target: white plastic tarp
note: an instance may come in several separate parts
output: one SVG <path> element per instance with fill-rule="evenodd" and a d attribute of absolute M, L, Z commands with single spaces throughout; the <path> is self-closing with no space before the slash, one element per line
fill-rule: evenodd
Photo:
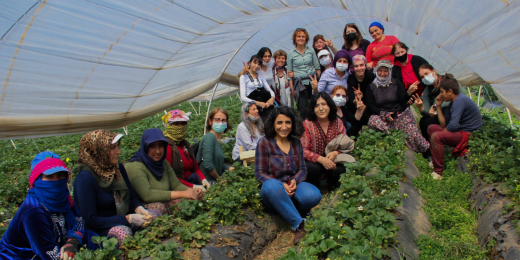
<path fill-rule="evenodd" d="M 487 83 L 492 84 L 499 98 L 519 117 L 520 97 L 516 89 L 520 81 L 520 49 L 515 46 L 520 40 L 520 11 L 518 1 L 481 0 L 477 1 L 460 0 L 444 1 L 380 0 L 376 1 L 250 0 L 173 1 L 157 0 L 45 0 L 5 0 L 0 4 L 0 76 L 3 80 L 0 99 L 0 138 L 4 139 L 53 135 L 82 132 L 100 128 L 112 129 L 124 126 L 209 91 L 219 82 L 235 86 L 238 81 L 235 75 L 242 69 L 242 63 L 264 46 L 288 51 L 292 49 L 292 33 L 296 27 L 305 27 L 310 35 L 322 34 L 341 48 L 343 27 L 346 23 L 355 22 L 369 41 L 368 26 L 373 21 L 383 22 L 386 34 L 396 36 L 410 47 L 410 53 L 424 57 L 440 72 L 450 71 L 466 86 Z"/>

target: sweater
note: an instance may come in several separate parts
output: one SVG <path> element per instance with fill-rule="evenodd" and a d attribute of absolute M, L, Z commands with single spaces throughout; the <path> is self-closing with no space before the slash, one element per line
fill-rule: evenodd
<path fill-rule="evenodd" d="M 159 182 L 146 166 L 141 162 L 130 162 L 125 165 L 128 173 L 128 177 L 141 201 L 147 204 L 157 202 L 167 202 L 171 201 L 171 191 L 183 191 L 188 189 L 188 187 L 184 186 L 178 179 L 173 170 L 166 160 L 163 161 L 165 171 L 161 179 Z"/>
<path fill-rule="evenodd" d="M 421 65 L 425 64 L 429 64 L 428 63 L 425 59 L 420 56 L 408 54 L 405 54 L 411 56 L 411 58 L 409 58 L 409 63 L 412 67 L 417 80 L 421 82 L 418 87 L 418 89 L 417 94 L 422 95 L 424 89 L 424 85 L 421 81 L 421 77 L 419 73 L 419 69 Z M 403 71 L 399 62 L 397 61 L 396 60 L 392 69 L 392 78 L 398 79 L 400 82 L 404 84 L 403 75 Z M 408 86 L 405 85 L 405 89 L 408 89 Z"/>
<path fill-rule="evenodd" d="M 445 115 L 446 129 L 451 132 L 465 131 L 471 133 L 479 128 L 483 125 L 482 118 L 480 111 L 476 104 L 468 97 L 464 95 L 458 95 L 456 99 L 449 104 L 448 110 Z"/>
<path fill-rule="evenodd" d="M 381 111 L 392 112 L 396 112 L 400 113 L 405 111 L 408 106 L 407 102 L 409 101 L 410 97 L 402 84 L 399 80 L 392 78 L 390 84 L 386 87 L 378 87 L 372 82 L 366 92 L 367 103 L 365 103 L 374 115 L 380 115 Z"/>
<path fill-rule="evenodd" d="M 73 185 L 74 203 L 79 209 L 82 217 L 85 222 L 86 228 L 92 230 L 101 236 L 106 236 L 111 227 L 121 225 L 129 225 L 125 215 L 117 215 L 117 212 L 115 200 L 113 192 L 107 192 L 102 189 L 96 180 L 88 170 L 81 170 L 75 178 Z M 120 172 L 130 192 L 130 205 L 128 214 L 134 213 L 136 208 L 141 205 L 128 177 L 124 166 L 120 162 L 119 165 Z"/>
<path fill-rule="evenodd" d="M 217 173 L 220 177 L 227 170 L 231 167 L 228 165 L 224 164 L 224 153 L 221 145 L 218 141 L 216 137 L 213 133 L 210 132 L 203 136 L 199 143 L 199 149 L 196 158 L 201 170 L 206 177 L 208 181 L 216 181 L 209 173 L 215 169 Z"/>

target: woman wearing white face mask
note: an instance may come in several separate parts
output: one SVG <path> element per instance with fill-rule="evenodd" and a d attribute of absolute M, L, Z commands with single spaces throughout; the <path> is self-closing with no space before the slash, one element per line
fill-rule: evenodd
<path fill-rule="evenodd" d="M 242 104 L 241 115 L 242 122 L 238 125 L 236 135 L 236 142 L 234 147 L 232 156 L 235 161 L 239 160 L 239 147 L 242 146 L 244 151 L 255 150 L 259 140 L 264 136 L 263 122 L 259 115 L 257 107 L 253 102 Z"/>
<path fill-rule="evenodd" d="M 324 71 L 317 85 L 317 88 L 312 89 L 314 93 L 325 91 L 329 96 L 334 86 L 341 85 L 347 88 L 347 81 L 350 74 L 348 68 L 351 58 L 346 50 L 341 50 L 336 53 L 333 62 L 332 67 Z"/>
<path fill-rule="evenodd" d="M 332 58 L 329 51 L 327 50 L 320 50 L 317 56 L 320 64 L 324 71 L 330 68 L 331 68 Z"/>
<path fill-rule="evenodd" d="M 362 126 L 361 119 L 366 108 L 365 104 L 363 102 L 360 96 L 356 97 L 356 105 L 357 107 L 355 115 L 350 112 L 345 105 L 348 99 L 347 90 L 344 86 L 338 85 L 333 88 L 331 92 L 331 97 L 336 105 L 337 109 L 337 116 L 342 122 L 345 127 L 348 136 L 357 136 L 359 131 Z"/>

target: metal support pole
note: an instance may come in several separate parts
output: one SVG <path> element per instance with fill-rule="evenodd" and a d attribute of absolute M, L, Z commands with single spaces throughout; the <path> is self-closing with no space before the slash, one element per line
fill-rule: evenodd
<path fill-rule="evenodd" d="M 125 135 L 129 135 L 128 134 L 126 127 L 123 127 L 123 129 L 125 133 Z"/>
<path fill-rule="evenodd" d="M 511 114 L 509 108 L 506 107 L 506 108 L 508 115 L 510 123 L 511 129 L 513 126 L 513 124 Z"/>
<path fill-rule="evenodd" d="M 191 102 L 189 102 L 189 103 L 192 107 L 196 115 L 198 115 L 197 112 L 197 111 Z"/>
<path fill-rule="evenodd" d="M 199 100 L 199 106 L 198 115 L 200 115 L 201 103 Z"/>
<path fill-rule="evenodd" d="M 478 100 L 477 104 L 478 106 L 479 108 L 480 106 L 480 99 L 482 88 L 482 84 L 479 89 Z"/>
<path fill-rule="evenodd" d="M 14 148 L 16 149 L 16 146 L 13 140 L 10 140 Z"/>
<path fill-rule="evenodd" d="M 218 85 L 218 83 L 216 83 L 214 88 L 213 89 L 212 95 L 210 101 L 209 100 L 209 105 L 207 111 L 206 117 L 204 123 L 204 136 L 206 133 L 206 126 L 210 110 L 213 99 Z"/>

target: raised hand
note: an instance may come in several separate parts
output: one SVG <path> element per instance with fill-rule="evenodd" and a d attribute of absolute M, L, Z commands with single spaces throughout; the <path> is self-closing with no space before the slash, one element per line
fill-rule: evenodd
<path fill-rule="evenodd" d="M 423 102 L 421 98 L 418 94 L 415 94 L 414 96 L 415 100 L 414 103 L 418 108 L 423 106 Z"/>
<path fill-rule="evenodd" d="M 328 39 L 330 40 L 326 40 L 326 46 L 329 47 L 333 47 L 334 45 L 332 41 L 333 40 Z"/>
<path fill-rule="evenodd" d="M 411 85 L 409 86 L 408 91 L 407 90 L 409 96 L 412 96 L 417 90 L 418 86 L 420 83 L 421 82 L 417 81 L 415 82 Z"/>
<path fill-rule="evenodd" d="M 356 97 L 355 100 L 357 110 L 363 110 L 367 107 L 366 106 L 363 102 L 360 97 Z"/>
<path fill-rule="evenodd" d="M 353 87 L 355 96 L 357 98 L 358 96 L 361 100 L 363 98 L 363 94 L 360 89 L 360 85 L 358 82 L 358 86 L 357 90 L 355 87 Z"/>
<path fill-rule="evenodd" d="M 313 89 L 315 92 L 316 94 L 318 91 L 318 84 L 317 75 L 311 75 L 309 76 L 311 80 L 311 85 Z"/>
<path fill-rule="evenodd" d="M 441 106 L 443 102 L 443 97 L 442 99 L 441 95 L 438 95 L 435 100 L 437 108 L 439 109 Z"/>

